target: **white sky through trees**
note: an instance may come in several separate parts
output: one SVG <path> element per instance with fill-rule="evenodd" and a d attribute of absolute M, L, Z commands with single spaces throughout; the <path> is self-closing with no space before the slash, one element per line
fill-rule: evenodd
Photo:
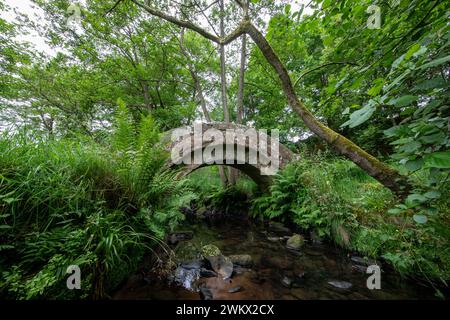
<path fill-rule="evenodd" d="M 22 14 L 26 14 L 33 22 L 40 23 L 46 23 L 44 14 L 42 10 L 33 4 L 31 0 L 3 0 L 4 2 L 10 10 L 2 11 L 0 13 L 0 17 L 11 23 L 16 20 L 16 11 Z M 21 34 L 16 38 L 21 42 L 28 42 L 35 47 L 35 49 L 50 56 L 55 56 L 59 49 L 53 48 L 46 43 L 45 39 L 35 31 L 31 30 L 25 34 Z M 302 3 L 306 6 L 312 1 L 308 0 L 296 0 L 294 1 L 286 1 L 291 3 L 292 11 L 298 11 Z M 313 11 L 309 6 L 304 9 L 304 14 L 309 14 Z M 207 21 L 199 21 L 201 25 L 207 26 Z M 72 1 L 72 3 L 82 3 L 85 1 Z M 270 17 L 266 17 L 267 21 Z"/>

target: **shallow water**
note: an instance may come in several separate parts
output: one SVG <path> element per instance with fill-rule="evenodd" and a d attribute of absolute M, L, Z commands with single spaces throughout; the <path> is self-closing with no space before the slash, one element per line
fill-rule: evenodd
<path fill-rule="evenodd" d="M 366 284 L 367 278 L 371 275 L 365 273 L 366 266 L 355 261 L 355 257 L 347 252 L 328 243 L 313 243 L 307 240 L 305 244 L 298 252 L 287 249 L 283 234 L 271 232 L 267 227 L 256 226 L 246 221 L 234 221 L 226 223 L 222 221 L 214 225 L 200 224 L 188 226 L 194 233 L 194 238 L 180 243 L 174 249 L 177 254 L 178 263 L 191 260 L 203 245 L 214 244 L 221 250 L 223 255 L 250 254 L 254 263 L 249 269 L 235 266 L 232 278 L 225 281 L 219 277 L 200 278 L 194 273 L 179 267 L 176 272 L 186 274 L 188 278 L 182 278 L 179 284 L 167 279 L 144 281 L 142 276 L 134 276 L 114 295 L 114 299 L 200 299 L 199 287 L 206 286 L 214 299 L 231 299 L 235 300 L 246 299 L 301 299 L 435 299 L 433 290 L 412 281 L 404 279 L 385 265 L 381 265 L 381 290 L 369 290 Z M 230 293 L 229 290 L 239 288 L 238 292 Z M 345 289 L 334 286 L 330 282 L 340 287 L 351 286 Z"/>

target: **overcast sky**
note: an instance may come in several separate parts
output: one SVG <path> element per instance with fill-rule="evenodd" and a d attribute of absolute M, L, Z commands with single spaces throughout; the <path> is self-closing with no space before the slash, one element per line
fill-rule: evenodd
<path fill-rule="evenodd" d="M 40 22 L 45 21 L 44 15 L 41 9 L 37 8 L 30 0 L 4 0 L 7 6 L 18 11 L 18 12 L 25 13 L 29 16 L 30 19 L 36 22 Z M 18 36 L 18 41 L 25 41 L 29 42 L 39 51 L 47 53 L 49 55 L 54 56 L 56 53 L 56 49 L 52 48 L 46 44 L 44 39 L 35 32 L 30 32 L 30 34 L 23 34 Z M 5 12 L 4 11 L 0 12 L 0 16 L 4 19 L 10 22 L 15 20 L 15 14 L 13 10 Z M 302 3 L 306 5 L 311 1 L 308 0 L 293 0 L 291 6 L 292 4 L 292 11 L 297 11 Z M 309 8 L 304 9 L 304 13 L 308 14 L 313 11 Z M 72 3 L 82 3 L 85 1 L 72 1 Z"/>

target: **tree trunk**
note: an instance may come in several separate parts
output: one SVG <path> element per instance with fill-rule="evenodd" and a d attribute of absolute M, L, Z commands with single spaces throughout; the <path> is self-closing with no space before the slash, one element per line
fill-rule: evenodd
<path fill-rule="evenodd" d="M 226 85 L 226 77 L 225 54 L 225 44 L 219 44 L 220 52 L 220 60 L 221 82 L 221 96 L 224 118 L 224 122 L 229 124 L 230 120 L 228 106 L 227 98 Z M 225 36 L 224 25 L 224 4 L 223 0 L 219 0 L 220 10 L 220 36 L 223 37 Z"/>
<path fill-rule="evenodd" d="M 200 80 L 194 66 L 190 61 L 190 57 L 184 45 L 184 29 L 181 30 L 180 39 L 180 48 L 182 53 L 186 58 L 188 61 L 188 68 L 192 78 L 194 82 L 194 85 L 196 93 L 196 97 L 197 103 L 201 106 L 203 115 L 208 123 L 212 121 L 211 120 L 208 109 L 207 108 L 206 101 L 204 97 L 203 92 L 201 85 Z"/>
<path fill-rule="evenodd" d="M 267 60 L 275 70 L 280 79 L 283 90 L 292 109 L 299 115 L 310 130 L 328 143 L 340 153 L 347 157 L 373 177 L 398 195 L 403 196 L 410 190 L 405 178 L 401 176 L 398 172 L 369 154 L 354 143 L 317 120 L 298 98 L 292 85 L 291 79 L 286 69 L 264 36 L 247 20 L 246 23 L 246 31 L 257 45 Z"/>
<path fill-rule="evenodd" d="M 225 52 L 225 44 L 219 44 L 220 54 L 220 60 L 221 82 L 221 97 L 225 124 L 230 122 L 228 104 L 227 100 L 226 77 Z M 219 166 L 219 171 L 223 185 L 228 187 L 228 184 L 234 185 L 235 181 L 233 172 L 233 168 L 228 167 L 228 178 L 223 166 Z M 224 0 L 219 0 L 220 12 L 220 36 L 223 37 L 225 36 L 224 25 Z"/>
<path fill-rule="evenodd" d="M 180 38 L 180 48 L 183 54 L 188 60 L 188 68 L 194 83 L 196 94 L 197 103 L 201 106 L 203 114 L 207 122 L 211 122 L 210 114 L 207 108 L 206 101 L 204 97 L 202 87 L 200 82 L 200 78 L 199 78 L 194 66 L 190 61 L 190 57 L 184 45 L 184 30 L 182 28 Z M 219 174 L 222 182 L 226 187 L 227 183 L 227 178 L 223 166 L 218 166 Z"/>
<path fill-rule="evenodd" d="M 145 107 L 146 107 L 148 111 L 151 111 L 152 109 L 152 104 L 149 92 L 149 87 L 146 81 L 141 81 L 141 82 L 143 93 Z"/>
<path fill-rule="evenodd" d="M 246 34 L 242 35 L 241 46 L 241 55 L 240 64 L 239 83 L 238 87 L 237 106 L 237 114 L 236 121 L 238 124 L 242 124 L 242 122 L 244 114 L 244 102 L 243 104 L 244 96 L 244 79 L 245 75 L 246 59 Z"/>

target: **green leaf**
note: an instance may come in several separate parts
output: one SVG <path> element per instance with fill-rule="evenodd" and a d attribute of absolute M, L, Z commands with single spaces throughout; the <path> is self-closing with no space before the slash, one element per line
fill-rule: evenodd
<path fill-rule="evenodd" d="M 376 96 L 380 93 L 382 88 L 384 84 L 384 80 L 383 78 L 379 78 L 374 81 L 374 84 L 372 88 L 368 90 L 368 95 L 372 96 Z"/>
<path fill-rule="evenodd" d="M 434 215 L 438 213 L 438 209 L 434 207 L 430 207 L 432 208 L 428 208 L 424 210 L 427 215 Z"/>
<path fill-rule="evenodd" d="M 288 15 L 289 15 L 290 9 L 291 9 L 291 5 L 289 4 L 287 4 L 284 9 L 285 10 L 285 14 Z"/>
<path fill-rule="evenodd" d="M 432 79 L 426 80 L 420 83 L 414 87 L 414 90 L 426 90 L 438 88 L 444 88 L 448 86 L 448 83 L 441 77 L 437 77 Z"/>
<path fill-rule="evenodd" d="M 394 215 L 399 214 L 403 212 L 403 210 L 398 208 L 391 208 L 393 209 L 389 209 L 388 212 L 389 214 L 393 214 Z"/>
<path fill-rule="evenodd" d="M 450 61 L 450 55 L 447 56 L 433 60 L 419 67 L 419 69 L 423 70 L 424 69 L 434 67 L 447 62 Z"/>
<path fill-rule="evenodd" d="M 15 247 L 11 245 L 6 245 L 0 244 L 0 251 L 5 250 L 14 249 Z"/>
<path fill-rule="evenodd" d="M 446 151 L 442 152 L 436 152 L 429 154 L 425 156 L 425 167 L 430 168 L 437 168 L 446 169 L 450 168 L 450 151 Z"/>
<path fill-rule="evenodd" d="M 423 46 L 421 46 L 419 50 L 413 54 L 413 57 L 417 57 L 422 55 L 428 51 L 427 47 Z"/>
<path fill-rule="evenodd" d="M 422 146 L 420 142 L 417 141 L 413 141 L 406 144 L 405 144 L 398 149 L 402 152 L 411 153 L 412 153 L 416 151 Z"/>
<path fill-rule="evenodd" d="M 414 44 L 407 52 L 405 55 L 405 60 L 409 60 L 413 55 L 416 52 L 421 48 L 421 45 L 419 44 Z"/>
<path fill-rule="evenodd" d="M 430 144 L 436 144 L 441 142 L 445 140 L 445 134 L 441 132 L 434 134 L 420 137 L 420 140 L 425 143 Z"/>
<path fill-rule="evenodd" d="M 394 61 L 392 65 L 392 69 L 396 69 L 403 61 L 405 57 L 405 55 L 402 55 Z"/>
<path fill-rule="evenodd" d="M 436 199 L 440 197 L 441 195 L 442 194 L 438 191 L 429 191 L 424 194 L 425 197 L 431 199 Z"/>
<path fill-rule="evenodd" d="M 394 105 L 398 107 L 401 107 L 406 106 L 412 103 L 413 102 L 418 100 L 418 96 L 408 95 L 406 95 L 399 98 L 390 100 L 388 104 L 390 105 Z"/>
<path fill-rule="evenodd" d="M 395 79 L 385 88 L 385 92 L 387 92 L 391 89 L 396 86 L 400 83 L 401 83 L 403 79 L 407 77 L 412 71 L 409 69 L 408 69 L 400 75 Z"/>
<path fill-rule="evenodd" d="M 415 160 L 410 160 L 406 162 L 405 167 L 410 171 L 416 171 L 422 168 L 424 161 L 423 159 L 417 159 Z"/>
<path fill-rule="evenodd" d="M 392 127 L 388 129 L 383 132 L 387 137 L 392 137 L 398 134 L 398 133 L 401 129 L 401 127 L 399 126 L 395 126 L 393 127 Z"/>
<path fill-rule="evenodd" d="M 414 141 L 411 137 L 406 137 L 408 138 L 401 138 L 390 143 L 392 145 L 399 145 L 408 143 Z"/>
<path fill-rule="evenodd" d="M 420 194 L 410 194 L 407 198 L 405 202 L 408 205 L 413 206 L 416 204 L 426 202 L 428 199 L 422 195 Z"/>
<path fill-rule="evenodd" d="M 18 199 L 10 197 L 11 198 L 7 198 L 1 199 L 8 204 L 10 204 L 14 202 L 18 201 Z"/>
<path fill-rule="evenodd" d="M 360 125 L 366 121 L 371 117 L 374 112 L 376 108 L 373 104 L 368 103 L 368 104 L 359 110 L 358 110 L 354 112 L 350 115 L 350 119 L 348 121 L 341 125 L 341 127 L 350 126 L 348 127 L 353 128 Z"/>
<path fill-rule="evenodd" d="M 419 215 L 417 214 L 413 216 L 414 221 L 420 224 L 423 224 L 427 222 L 428 220 L 426 216 L 424 215 Z"/>

